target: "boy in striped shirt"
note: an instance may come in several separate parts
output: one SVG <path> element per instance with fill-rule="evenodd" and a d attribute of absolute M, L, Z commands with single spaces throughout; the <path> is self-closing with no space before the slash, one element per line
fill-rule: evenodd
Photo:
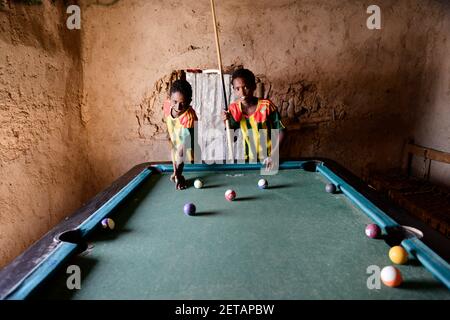
<path fill-rule="evenodd" d="M 184 166 L 184 160 L 192 162 L 194 158 L 194 154 L 193 150 L 194 144 L 194 125 L 197 120 L 197 116 L 194 109 L 190 104 L 192 100 L 192 89 L 190 84 L 185 80 L 175 80 L 171 86 L 169 99 L 165 101 L 163 106 L 164 116 L 171 142 L 171 153 L 173 168 L 174 171 L 170 178 L 175 184 L 177 190 L 182 190 L 186 188 L 186 182 L 184 176 L 182 175 Z"/>
<path fill-rule="evenodd" d="M 267 170 L 271 170 L 273 167 L 278 165 L 278 157 L 273 159 L 272 155 L 278 154 L 280 145 L 285 135 L 285 127 L 281 121 L 281 117 L 275 105 L 268 99 L 259 99 L 253 95 L 256 88 L 256 80 L 254 75 L 249 69 L 237 69 L 232 76 L 232 82 L 233 88 L 238 100 L 230 104 L 227 111 L 222 114 L 222 120 L 230 120 L 230 129 L 240 129 L 243 137 L 245 150 L 245 160 L 255 162 L 259 160 L 264 163 Z M 279 130 L 277 141 L 271 142 L 271 129 Z M 266 144 L 267 148 L 265 151 L 261 142 Z"/>

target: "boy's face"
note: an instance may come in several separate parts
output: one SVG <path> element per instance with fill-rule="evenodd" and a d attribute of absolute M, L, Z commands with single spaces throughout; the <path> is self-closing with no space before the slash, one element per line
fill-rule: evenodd
<path fill-rule="evenodd" d="M 190 101 L 186 100 L 184 95 L 179 92 L 175 92 L 171 94 L 170 99 L 170 105 L 173 112 L 177 114 L 177 115 L 182 113 L 189 107 L 190 103 Z"/>
<path fill-rule="evenodd" d="M 241 78 L 237 78 L 233 80 L 233 85 L 234 91 L 237 97 L 245 104 L 247 104 L 251 102 L 253 97 L 253 94 L 255 90 L 254 85 L 246 83 L 245 79 Z"/>

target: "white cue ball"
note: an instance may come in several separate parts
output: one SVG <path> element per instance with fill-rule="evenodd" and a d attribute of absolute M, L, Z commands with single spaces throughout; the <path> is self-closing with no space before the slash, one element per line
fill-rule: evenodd
<path fill-rule="evenodd" d="M 200 179 L 196 179 L 194 182 L 194 187 L 197 189 L 199 189 L 203 187 L 203 183 Z"/>

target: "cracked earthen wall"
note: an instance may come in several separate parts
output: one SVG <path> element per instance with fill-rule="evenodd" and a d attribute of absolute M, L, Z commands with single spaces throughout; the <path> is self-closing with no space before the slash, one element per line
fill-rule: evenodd
<path fill-rule="evenodd" d="M 77 34 L 63 30 L 63 9 L 44 0 L 44 5 L 31 7 L 15 6 L 8 12 L 1 12 L 0 57 L 1 181 L 0 244 L 2 259 L 9 259 L 92 195 L 105 187 L 136 164 L 146 161 L 169 160 L 169 153 L 161 106 L 174 71 L 189 68 L 216 69 L 217 61 L 209 1 L 115 0 L 109 6 L 93 0 L 82 2 L 82 30 Z M 378 1 L 382 14 L 382 30 L 367 30 L 366 23 L 368 2 L 344 0 L 294 1 L 280 0 L 242 1 L 215 1 L 224 67 L 242 65 L 254 71 L 261 81 L 260 90 L 278 105 L 290 132 L 283 154 L 287 156 L 313 156 L 333 158 L 361 177 L 367 170 L 384 169 L 400 165 L 403 141 L 415 135 L 438 146 L 448 147 L 448 74 L 442 67 L 448 64 L 448 3 L 439 0 Z M 436 117 L 430 110 L 440 110 Z"/>

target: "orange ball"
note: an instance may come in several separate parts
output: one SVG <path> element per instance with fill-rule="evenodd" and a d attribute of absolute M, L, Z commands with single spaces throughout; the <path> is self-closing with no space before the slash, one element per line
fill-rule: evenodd
<path fill-rule="evenodd" d="M 385 266 L 381 271 L 381 279 L 383 283 L 387 286 L 392 287 L 396 287 L 400 285 L 403 281 L 403 279 L 399 269 L 393 266 Z"/>
<path fill-rule="evenodd" d="M 403 247 L 399 246 L 393 246 L 389 251 L 389 257 L 392 262 L 396 264 L 403 264 L 407 262 L 408 258 L 408 254 L 406 250 Z"/>

